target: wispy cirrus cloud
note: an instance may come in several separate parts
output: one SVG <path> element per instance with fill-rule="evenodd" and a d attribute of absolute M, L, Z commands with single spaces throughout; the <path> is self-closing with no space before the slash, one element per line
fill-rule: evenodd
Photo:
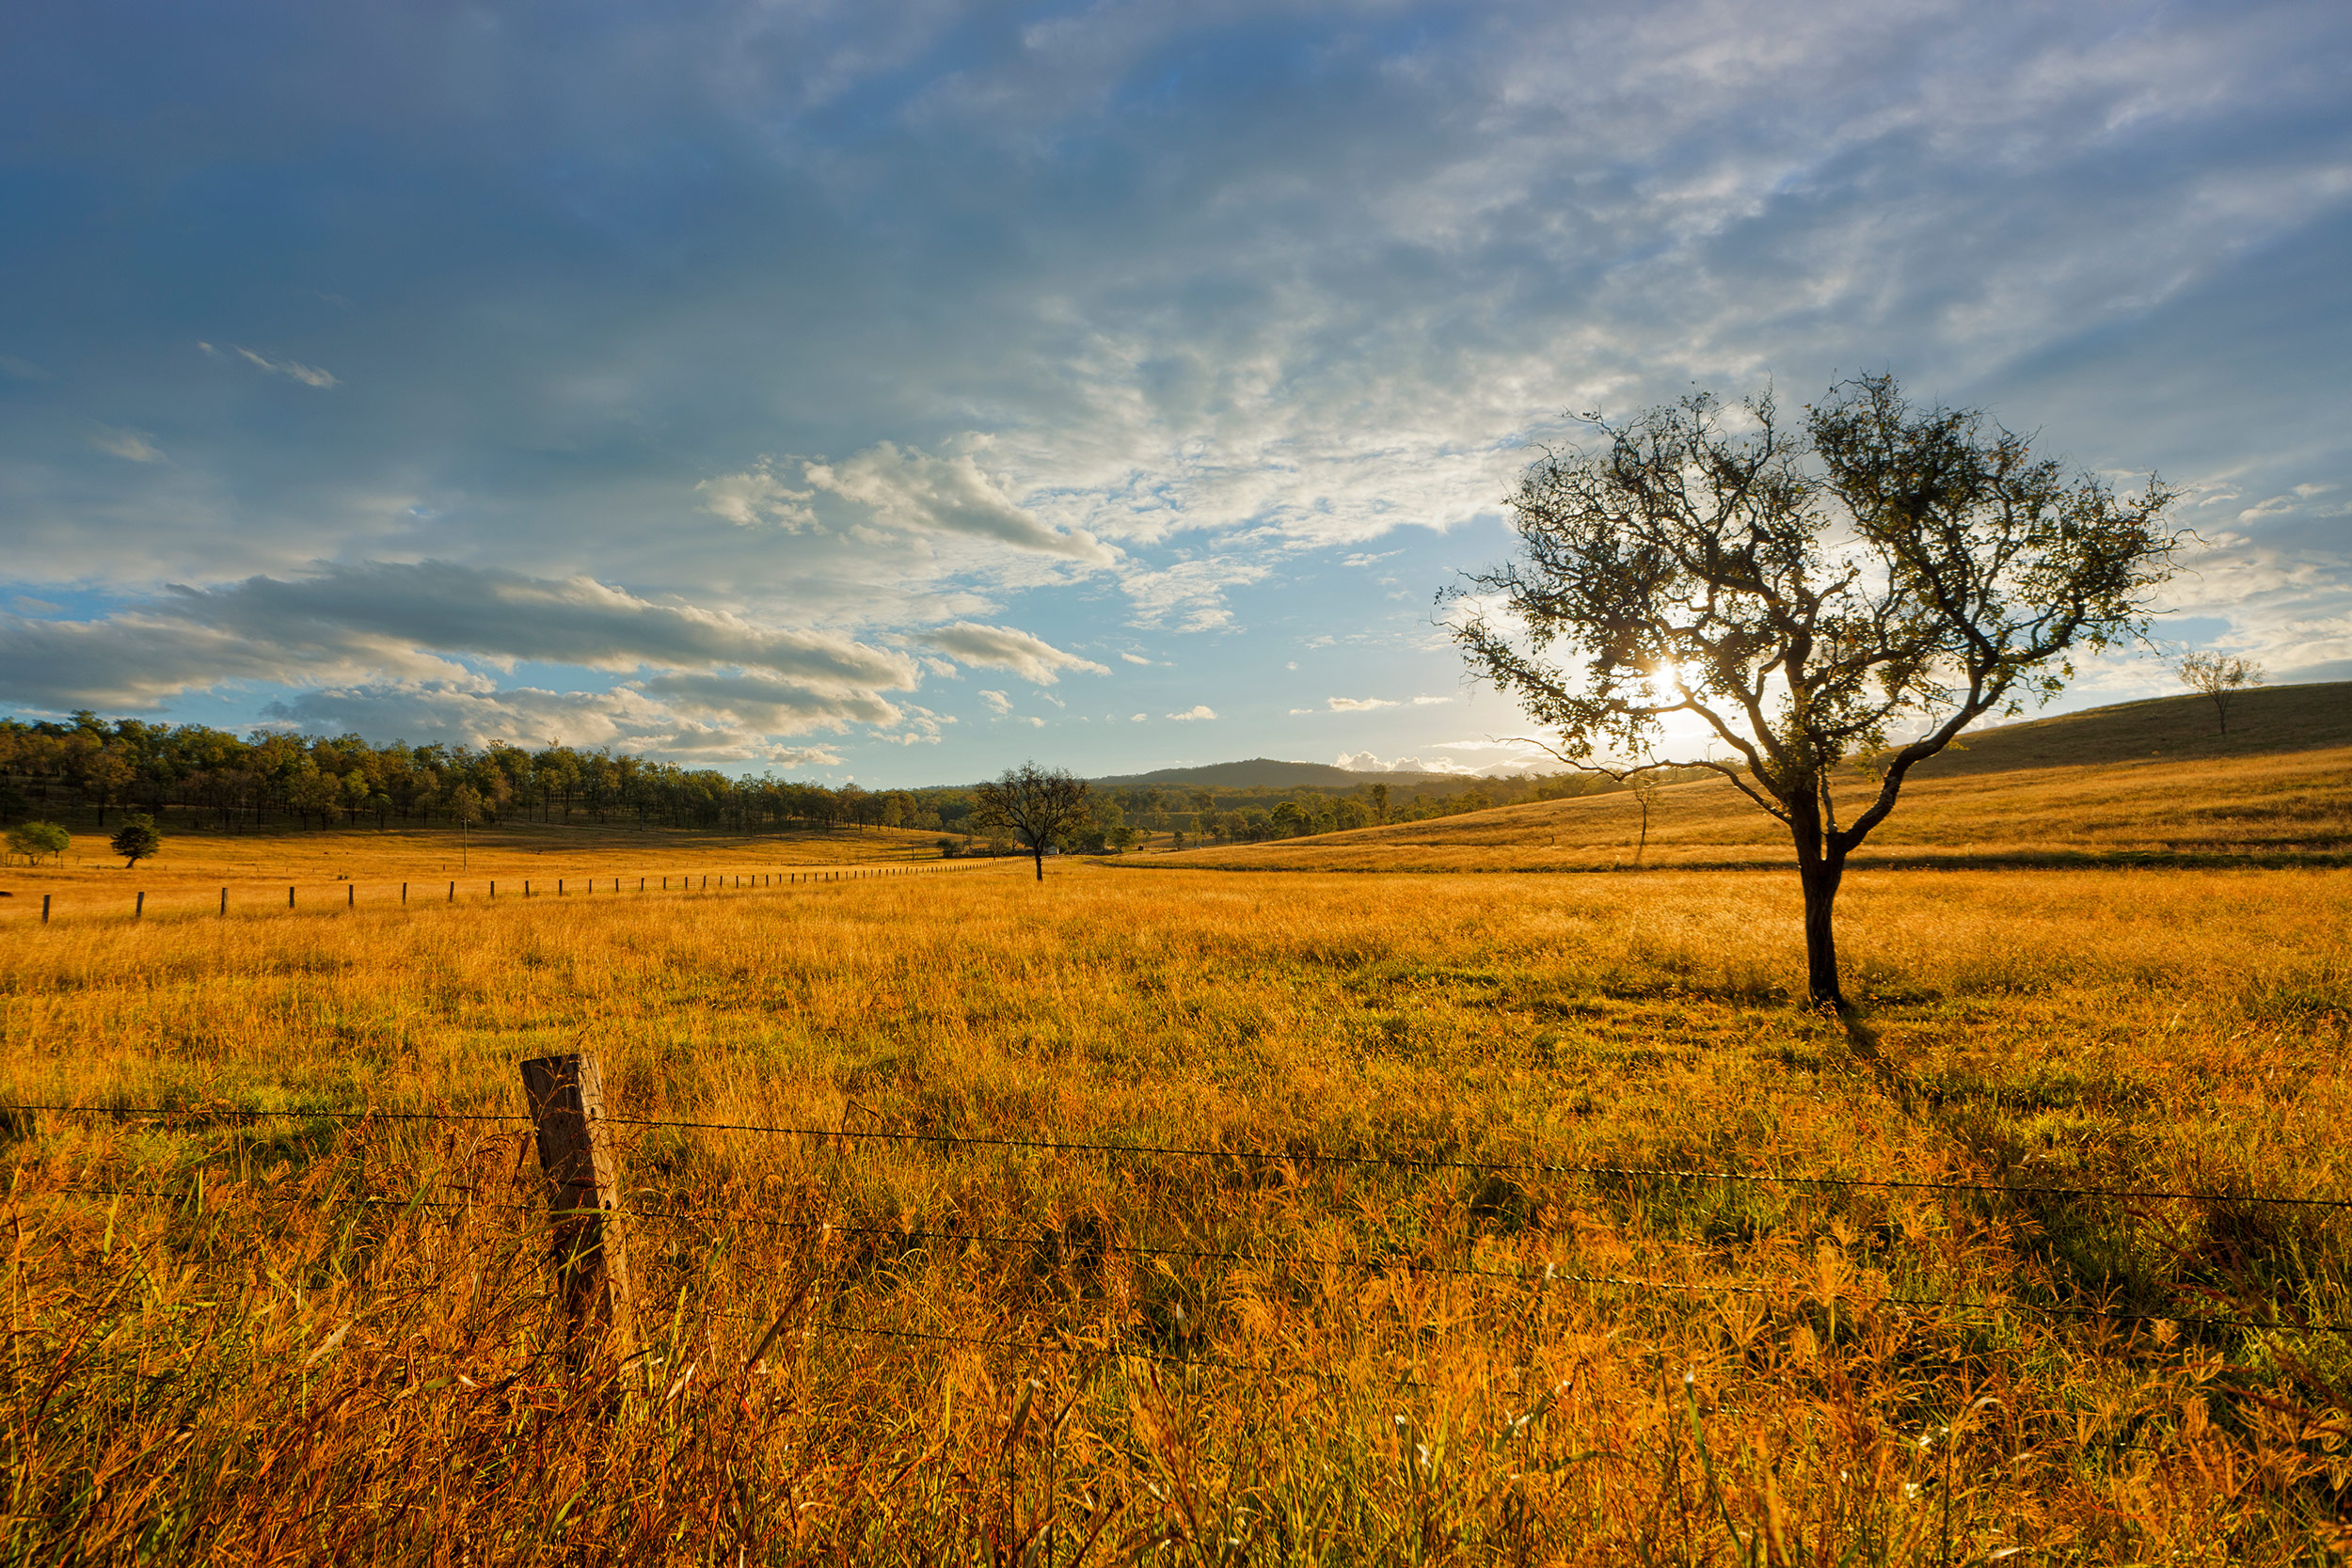
<path fill-rule="evenodd" d="M 272 356 L 237 345 L 230 345 L 225 352 L 208 341 L 199 341 L 198 348 L 207 356 L 215 358 L 234 358 L 261 371 L 319 389 L 330 389 L 340 385 L 339 378 L 327 371 L 289 358 Z"/>

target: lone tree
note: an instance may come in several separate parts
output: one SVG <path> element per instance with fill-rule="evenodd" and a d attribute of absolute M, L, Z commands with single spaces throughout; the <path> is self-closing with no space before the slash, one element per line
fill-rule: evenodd
<path fill-rule="evenodd" d="M 2239 691 L 2263 685 L 2267 675 L 2262 665 L 2242 657 L 2205 653 L 2188 653 L 2175 666 L 2178 678 L 2194 691 L 2209 697 L 2216 708 L 2222 736 L 2227 734 L 2227 714 L 2232 701 Z"/>
<path fill-rule="evenodd" d="M 1057 838 L 1086 825 L 1092 816 L 1089 784 L 1062 769 L 1045 770 L 1027 761 L 1017 768 L 1009 768 L 998 779 L 978 785 L 973 819 L 980 827 L 1009 830 L 1030 849 L 1035 861 L 1037 879 L 1043 880 L 1042 863 L 1047 847 Z"/>
<path fill-rule="evenodd" d="M 1842 382 L 1797 425 L 1765 394 L 1730 409 L 1706 392 L 1649 410 L 1621 428 L 1585 415 L 1602 437 L 1594 450 L 1547 453 L 1506 501 L 1523 549 L 1513 562 L 1439 594 L 1457 610 L 1451 629 L 1471 668 L 1559 737 L 1549 749 L 1569 765 L 1631 777 L 1676 767 L 1714 770 L 1790 832 L 1804 892 L 1809 997 L 1817 1006 L 1842 1007 L 1832 912 L 1848 857 L 1893 810 L 1907 775 L 1979 718 L 2052 697 L 2073 674 L 2069 654 L 2144 635 L 2150 593 L 2170 575 L 2173 538 L 2160 524 L 2174 494 L 2152 475 L 2140 496 L 2121 499 L 2097 478 L 2031 455 L 2029 442 L 1975 410 L 1913 407 L 1890 375 Z M 1857 796 L 1842 822 L 1834 785 Z M 1695 755 L 1710 736 L 1735 755 Z"/>
<path fill-rule="evenodd" d="M 163 840 L 153 817 L 140 813 L 127 813 L 110 841 L 111 852 L 127 858 L 126 869 L 134 869 L 139 860 L 152 857 L 160 851 Z"/>

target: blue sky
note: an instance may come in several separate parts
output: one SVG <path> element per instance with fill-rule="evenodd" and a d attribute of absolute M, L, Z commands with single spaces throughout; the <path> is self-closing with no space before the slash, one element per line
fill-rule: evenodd
<path fill-rule="evenodd" d="M 1480 768 L 1510 761 L 1511 709 L 1466 685 L 1430 606 L 1435 589 L 1508 552 L 1498 499 L 1570 407 L 1625 414 L 1698 385 L 1809 396 L 1841 374 L 1892 369 L 1915 396 L 1979 404 L 2119 482 L 2159 468 L 2198 532 L 2164 635 L 2260 657 L 2279 679 L 2352 676 L 2352 23 L 2340 5 L 1655 4 L 731 4 L 18 6 L 0 33 L 0 706 L 447 739 L 607 744 L 708 765 L 884 784 L 970 780 L 1028 756 L 1099 773 L 1255 755 Z M 2088 668 L 2074 704 L 2165 689 L 2146 657 Z"/>

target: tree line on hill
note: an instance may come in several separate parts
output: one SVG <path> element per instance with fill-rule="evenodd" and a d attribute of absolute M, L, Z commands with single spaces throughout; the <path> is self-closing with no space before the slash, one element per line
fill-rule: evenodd
<path fill-rule="evenodd" d="M 993 845 L 995 835 L 973 820 L 977 798 L 970 785 L 869 791 L 858 785 L 736 776 L 596 748 L 376 744 L 353 735 L 326 737 L 259 730 L 246 736 L 201 725 L 167 725 L 81 712 L 63 721 L 0 719 L 0 821 L 86 819 L 104 829 L 110 814 L 134 809 L 170 826 L 234 831 L 252 827 L 542 822 L 759 832 L 877 827 L 946 832 Z M 1132 847 L 1279 839 L 1615 789 L 1613 782 L 1580 775 L 1531 775 L 1400 784 L 1376 780 L 1343 791 L 1313 786 L 1197 788 L 1138 786 L 1095 791 L 1088 822 L 1058 847 L 1097 852 Z"/>

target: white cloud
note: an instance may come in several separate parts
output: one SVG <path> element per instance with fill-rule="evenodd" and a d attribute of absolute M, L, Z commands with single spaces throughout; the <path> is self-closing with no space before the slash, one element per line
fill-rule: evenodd
<path fill-rule="evenodd" d="M 0 615 L 0 698 L 55 711 L 85 705 L 145 708 L 183 692 L 241 680 L 371 689 L 384 682 L 449 682 L 467 673 L 454 656 L 569 664 L 617 673 L 656 672 L 644 689 L 672 701 L 678 712 L 723 715 L 775 734 L 897 721 L 898 708 L 881 693 L 914 688 L 920 673 L 910 657 L 827 632 L 761 626 L 731 613 L 656 603 L 585 578 L 553 580 L 435 562 L 323 568 L 306 578 L 256 578 L 220 589 L 178 588 L 140 608 L 84 622 Z"/>
<path fill-rule="evenodd" d="M 1010 713 L 1012 704 L 1004 690 L 983 689 L 977 693 L 986 705 L 997 716 Z"/>
<path fill-rule="evenodd" d="M 1130 652 L 1122 652 L 1120 657 L 1127 663 L 1141 666 L 1151 666 L 1155 662 L 1149 658 Z"/>
<path fill-rule="evenodd" d="M 162 461 L 164 455 L 146 433 L 101 425 L 86 438 L 89 445 L 101 451 L 135 463 L 149 464 Z"/>
<path fill-rule="evenodd" d="M 1130 721 L 1138 723 L 1147 721 L 1148 714 L 1138 712 L 1130 716 Z"/>
<path fill-rule="evenodd" d="M 361 734 L 419 743 L 439 742 L 484 746 L 495 741 L 534 749 L 560 744 L 585 747 L 609 746 L 696 765 L 755 764 L 788 769 L 840 768 L 844 758 L 828 745 L 780 745 L 755 731 L 691 717 L 627 687 L 602 692 L 561 692 L 532 688 L 495 689 L 479 677 L 460 676 L 452 680 L 327 686 L 268 705 L 263 713 L 272 722 L 312 732 Z"/>
<path fill-rule="evenodd" d="M 697 483 L 695 490 L 706 498 L 700 509 L 741 527 L 774 526 L 791 532 L 816 525 L 815 512 L 805 503 L 815 495 L 814 489 L 795 490 L 775 476 L 772 458 L 762 457 L 748 471 L 719 476 Z"/>
<path fill-rule="evenodd" d="M 210 343 L 199 341 L 197 346 L 208 356 L 223 359 L 230 355 L 262 371 L 320 389 L 328 389 L 340 385 L 339 379 L 327 371 L 288 358 L 278 358 L 234 344 L 230 345 L 228 356 Z"/>
<path fill-rule="evenodd" d="M 1183 712 L 1166 714 L 1164 718 L 1176 721 L 1187 721 L 1215 720 L 1219 717 L 1208 705 L 1197 705 L 1190 709 Z"/>
<path fill-rule="evenodd" d="M 1358 712 L 1370 711 L 1400 705 L 1396 700 L 1376 698 L 1352 698 L 1338 696 L 1327 697 L 1326 708 L 1295 708 L 1289 710 L 1294 717 L 1320 712 Z"/>
<path fill-rule="evenodd" d="M 917 641 L 970 664 L 1005 668 L 1039 685 L 1057 684 L 1061 671 L 1072 670 L 1100 674 L 1110 673 L 1107 667 L 1057 648 L 1029 633 L 1016 628 L 961 622 L 921 633 Z"/>
<path fill-rule="evenodd" d="M 1228 555 L 1205 559 L 1182 561 L 1163 569 L 1132 569 L 1121 577 L 1121 586 L 1134 603 L 1136 625 L 1197 632 L 1229 628 L 1233 617 L 1223 597 L 1229 590 L 1263 580 L 1273 570 L 1271 563 L 1246 561 Z"/>
<path fill-rule="evenodd" d="M 1091 565 L 1107 566 L 1117 561 L 1116 553 L 1085 530 L 1057 531 L 1014 502 L 979 466 L 970 451 L 937 456 L 884 441 L 838 463 L 809 462 L 803 468 L 807 484 L 868 508 L 878 522 L 902 529 L 991 539 L 1025 550 L 1063 557 Z"/>

